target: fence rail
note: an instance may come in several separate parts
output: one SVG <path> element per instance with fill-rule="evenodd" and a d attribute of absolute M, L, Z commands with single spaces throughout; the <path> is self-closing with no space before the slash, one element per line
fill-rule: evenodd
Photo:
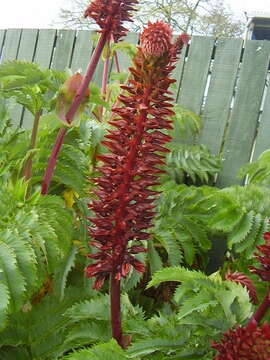
<path fill-rule="evenodd" d="M 244 43 L 242 39 L 223 39 L 217 41 L 210 37 L 193 36 L 189 46 L 185 48 L 181 58 L 178 62 L 174 74 L 177 81 L 176 102 L 202 116 L 204 127 L 201 135 L 196 142 L 206 144 L 213 153 L 217 154 L 222 153 L 223 159 L 223 169 L 218 179 L 218 184 L 223 187 L 237 182 L 236 177 L 239 167 L 257 158 L 262 152 L 270 147 L 270 91 L 267 85 L 270 56 L 270 41 L 256 41 L 250 40 Z M 84 72 L 93 50 L 92 31 L 19 29 L 0 30 L 0 50 L 1 62 L 14 59 L 38 62 L 43 67 L 62 70 L 68 67 L 74 71 L 80 68 Z M 17 110 L 18 121 L 26 127 L 30 127 L 32 123 L 31 115 L 23 110 Z M 102 76 L 102 64 L 99 64 L 93 80 L 100 85 Z M 121 55 L 120 60 L 121 69 L 126 69 L 129 65 L 129 60 L 127 56 Z M 129 33 L 125 41 L 133 43 L 138 43 L 138 35 L 134 33 Z"/>

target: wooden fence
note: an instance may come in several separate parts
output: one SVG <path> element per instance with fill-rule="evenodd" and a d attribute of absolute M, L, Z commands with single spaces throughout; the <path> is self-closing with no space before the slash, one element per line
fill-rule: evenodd
<path fill-rule="evenodd" d="M 222 172 L 218 180 L 219 186 L 226 186 L 233 183 L 237 183 L 236 176 L 239 168 L 244 164 L 257 158 L 262 152 L 270 147 L 270 90 L 267 85 L 270 56 L 270 41 L 254 41 L 250 40 L 243 44 L 243 39 L 227 39 L 216 41 L 210 37 L 193 37 L 189 46 L 185 48 L 182 57 L 178 62 L 174 74 L 177 81 L 177 102 L 202 116 L 204 127 L 198 142 L 207 145 L 211 152 L 217 154 L 221 153 L 224 159 Z M 68 67 L 74 71 L 80 68 L 84 71 L 93 50 L 92 31 L 18 29 L 0 30 L 0 50 L 1 62 L 16 59 L 36 62 L 45 67 L 62 70 Z M 24 126 L 29 127 L 32 121 L 29 114 L 22 110 L 20 120 Z M 99 64 L 93 80 L 100 84 L 102 75 L 102 64 Z M 126 69 L 129 64 L 129 58 L 120 55 L 120 69 Z M 125 41 L 133 43 L 138 43 L 138 35 L 130 32 Z"/>

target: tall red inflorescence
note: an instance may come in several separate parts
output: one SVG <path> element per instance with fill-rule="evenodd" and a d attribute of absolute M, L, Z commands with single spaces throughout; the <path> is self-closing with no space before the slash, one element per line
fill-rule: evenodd
<path fill-rule="evenodd" d="M 128 30 L 123 26 L 123 22 L 131 22 L 131 16 L 130 12 L 135 10 L 133 6 L 139 2 L 136 0 L 95 0 L 90 3 L 84 14 L 85 17 L 89 17 L 93 19 L 99 25 L 101 30 L 98 31 L 102 33 L 110 32 L 113 37 L 115 41 L 118 41 L 121 37 L 125 35 Z"/>
<path fill-rule="evenodd" d="M 245 327 L 241 327 L 239 326 L 234 329 L 230 329 L 229 331 L 225 333 L 223 338 L 220 343 L 215 343 L 211 346 L 218 351 L 218 353 L 213 360 L 270 360 L 270 328 L 268 323 L 264 323 L 261 327 L 257 326 L 255 319 Z"/>
<path fill-rule="evenodd" d="M 174 114 L 172 107 L 173 98 L 169 88 L 174 81 L 170 76 L 177 56 L 183 46 L 189 39 L 185 34 L 181 36 L 172 44 L 172 31 L 169 26 L 161 22 L 149 23 L 141 36 L 141 44 L 133 61 L 134 65 L 129 69 L 131 74 L 128 85 L 122 86 L 123 92 L 119 97 L 122 107 L 113 108 L 114 118 L 110 123 L 113 127 L 105 137 L 103 144 L 110 152 L 97 157 L 102 163 L 99 168 L 101 176 L 95 179 L 98 188 L 95 193 L 99 199 L 92 202 L 89 206 L 97 215 L 91 219 L 94 226 L 90 227 L 90 234 L 93 240 L 90 244 L 98 249 L 96 253 L 88 256 L 96 261 L 87 267 L 86 274 L 97 279 L 93 287 L 98 290 L 109 275 L 118 280 L 127 275 L 132 267 L 139 272 L 144 272 L 144 265 L 136 259 L 135 255 L 146 251 L 139 241 L 149 239 L 148 230 L 151 226 L 154 213 L 154 201 L 157 194 L 151 187 L 158 184 L 158 176 L 162 171 L 159 166 L 163 164 L 164 153 L 169 151 L 163 146 L 171 139 L 163 130 L 172 129 L 172 123 L 170 119 Z"/>

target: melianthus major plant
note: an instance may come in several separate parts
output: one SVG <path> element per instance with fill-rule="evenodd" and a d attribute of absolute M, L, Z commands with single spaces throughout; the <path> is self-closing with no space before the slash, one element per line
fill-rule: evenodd
<path fill-rule="evenodd" d="M 140 46 L 135 54 L 130 72 L 110 115 L 106 112 L 111 89 L 119 94 L 119 87 L 108 87 L 109 62 L 114 50 L 122 48 L 120 42 L 111 47 L 110 42 L 118 41 L 126 32 L 122 22 L 129 19 L 136 1 L 113 0 L 101 1 L 95 0 L 89 6 L 85 14 L 94 18 L 100 27 L 101 36 L 85 75 L 60 73 L 40 69 L 38 65 L 21 62 L 9 62 L 0 66 L 1 96 L 14 98 L 32 112 L 36 119 L 33 133 L 10 126 L 5 107 L 0 102 L 1 134 L 0 146 L 1 214 L 0 233 L 1 307 L 0 360 L 97 359 L 149 359 L 153 360 L 184 359 L 222 360 L 226 359 L 269 359 L 269 326 L 261 324 L 263 317 L 268 320 L 269 296 L 269 233 L 264 234 L 266 243 L 262 244 L 262 234 L 268 230 L 270 213 L 269 190 L 259 185 L 237 186 L 221 189 L 208 186 L 191 186 L 209 182 L 220 168 L 220 159 L 211 155 L 206 148 L 179 144 L 185 137 L 197 135 L 201 127 L 199 117 L 186 110 L 172 106 L 171 75 L 179 50 L 188 39 L 184 34 L 173 43 L 171 29 L 163 22 L 151 23 L 142 33 Z M 92 84 L 88 87 L 103 46 L 105 58 L 101 92 Z M 59 132 L 42 189 L 43 196 L 46 192 L 58 157 L 58 161 L 49 195 L 41 197 L 39 187 L 52 141 Z M 94 287 L 99 293 L 90 289 L 89 280 L 83 277 L 85 266 L 87 276 L 97 278 Z M 225 248 L 219 265 L 208 264 L 221 252 L 220 243 Z M 110 277 L 111 316 L 108 311 L 109 297 L 105 290 Z M 252 254 L 259 244 L 257 258 L 261 265 L 258 269 Z M 252 281 L 247 274 L 247 262 L 251 265 Z M 107 131 L 104 141 L 100 141 L 106 127 Z M 89 235 L 91 252 L 87 257 Z M 152 274 L 153 279 L 145 290 Z"/>

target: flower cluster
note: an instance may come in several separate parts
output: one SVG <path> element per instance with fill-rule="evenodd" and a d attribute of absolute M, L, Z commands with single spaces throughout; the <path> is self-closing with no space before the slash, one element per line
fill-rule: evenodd
<path fill-rule="evenodd" d="M 219 352 L 213 360 L 270 360 L 270 328 L 268 323 L 264 323 L 261 327 L 258 327 L 256 321 L 252 320 L 246 327 L 241 327 L 239 326 L 234 329 L 230 329 L 224 336 L 220 343 L 215 343 L 211 346 Z"/>
<path fill-rule="evenodd" d="M 258 261 L 261 265 L 261 268 L 257 268 L 253 266 L 250 266 L 249 268 L 251 272 L 257 275 L 264 281 L 270 281 L 270 232 L 265 232 L 264 235 L 265 244 L 257 247 L 260 253 L 255 253 L 254 256 Z"/>
<path fill-rule="evenodd" d="M 240 284 L 247 289 L 250 298 L 253 303 L 257 305 L 258 301 L 256 290 L 254 285 L 252 281 L 249 277 L 244 274 L 240 272 L 235 272 L 231 273 L 230 271 L 225 275 L 225 279 Z"/>
<path fill-rule="evenodd" d="M 148 28 L 141 34 L 141 45 L 134 60 L 134 65 L 130 70 L 131 74 L 128 85 L 122 86 L 123 92 L 119 97 L 119 101 L 124 105 L 113 109 L 114 117 L 110 122 L 113 127 L 105 137 L 103 143 L 110 152 L 97 157 L 103 164 L 98 168 L 102 175 L 95 179 L 98 188 L 95 193 L 99 199 L 92 202 L 89 206 L 97 216 L 91 220 L 94 226 L 90 228 L 90 235 L 95 240 L 90 243 L 98 249 L 97 253 L 88 256 L 97 261 L 87 267 L 86 274 L 90 277 L 96 277 L 94 288 L 99 289 L 107 276 L 111 274 L 118 280 L 126 276 L 132 266 L 139 272 L 144 272 L 144 265 L 133 255 L 146 251 L 139 241 L 148 239 L 150 235 L 146 230 L 150 228 L 154 212 L 154 201 L 157 194 L 151 187 L 158 184 L 157 177 L 162 171 L 159 166 L 163 164 L 163 154 L 169 151 L 162 145 L 171 140 L 169 136 L 162 131 L 172 128 L 170 117 L 174 115 L 171 94 L 169 87 L 175 81 L 169 76 L 174 67 L 175 55 L 177 51 L 176 45 L 172 43 L 171 29 L 161 21 L 153 24 L 148 24 Z M 154 54 L 150 50 L 149 39 L 160 41 L 160 49 L 157 42 L 153 44 Z M 188 37 L 181 37 L 177 42 L 180 49 Z"/>
<path fill-rule="evenodd" d="M 100 32 L 108 32 L 112 34 L 115 41 L 117 41 L 126 34 L 127 30 L 122 24 L 125 21 L 132 21 L 131 18 L 130 12 L 136 10 L 132 7 L 139 2 L 136 0 L 95 0 L 90 3 L 83 16 L 92 18 L 101 28 Z"/>

